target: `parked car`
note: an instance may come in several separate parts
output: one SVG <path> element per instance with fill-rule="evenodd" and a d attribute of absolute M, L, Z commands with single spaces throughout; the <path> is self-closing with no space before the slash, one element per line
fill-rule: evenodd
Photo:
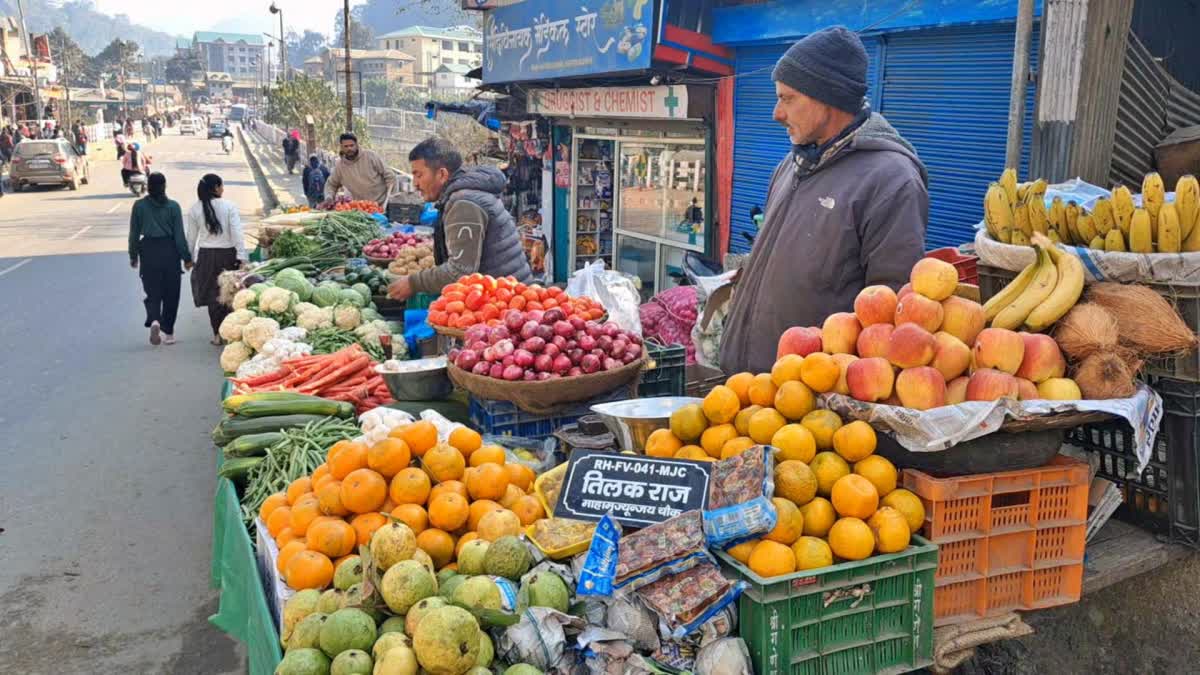
<path fill-rule="evenodd" d="M 209 125 L 207 137 L 209 139 L 218 139 L 223 136 L 226 130 L 226 123 L 223 121 L 215 121 Z"/>
<path fill-rule="evenodd" d="M 197 135 L 200 124 L 198 120 L 194 118 L 185 118 L 180 121 L 179 129 L 180 135 Z"/>
<path fill-rule="evenodd" d="M 32 140 L 24 141 L 17 145 L 12 160 L 9 179 L 14 191 L 19 191 L 30 185 L 53 185 L 66 186 L 73 190 L 78 189 L 80 184 L 88 184 L 90 180 L 89 167 L 86 156 L 81 156 L 64 138 L 53 140 Z"/>

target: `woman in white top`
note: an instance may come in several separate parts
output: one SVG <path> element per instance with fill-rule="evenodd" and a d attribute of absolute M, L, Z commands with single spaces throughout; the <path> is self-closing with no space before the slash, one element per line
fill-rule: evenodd
<path fill-rule="evenodd" d="M 237 269 L 247 261 L 242 224 L 237 206 L 231 201 L 223 199 L 223 181 L 216 174 L 205 174 L 197 186 L 198 201 L 189 209 L 186 218 L 186 237 L 196 263 L 191 276 L 191 286 L 195 307 L 207 306 L 213 335 L 212 344 L 223 344 L 219 334 L 219 326 L 231 310 L 219 301 L 218 277 L 224 271 Z"/>

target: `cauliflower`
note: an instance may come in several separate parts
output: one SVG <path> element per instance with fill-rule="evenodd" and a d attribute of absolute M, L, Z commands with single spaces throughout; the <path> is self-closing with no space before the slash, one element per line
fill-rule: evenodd
<path fill-rule="evenodd" d="M 236 372 L 241 364 L 251 358 L 252 354 L 251 348 L 245 343 L 241 341 L 236 341 L 230 343 L 224 348 L 220 357 L 220 363 L 221 367 L 224 372 Z"/>
<path fill-rule="evenodd" d="M 304 328 L 295 326 L 282 329 L 277 337 L 285 339 L 294 342 L 302 342 L 307 336 L 307 332 Z"/>
<path fill-rule="evenodd" d="M 279 332 L 279 323 L 273 319 L 262 317 L 257 317 L 252 319 L 243 327 L 242 334 L 242 340 L 250 347 L 255 350 L 261 349 L 262 346 Z"/>
<path fill-rule="evenodd" d="M 292 308 L 294 313 L 298 316 L 318 308 L 317 306 L 309 302 L 299 302 Z"/>
<path fill-rule="evenodd" d="M 334 309 L 333 316 L 334 324 L 339 328 L 346 330 L 351 330 L 359 326 L 361 322 L 361 316 L 358 308 L 350 305 L 340 305 Z"/>
<path fill-rule="evenodd" d="M 361 340 L 373 344 L 379 344 L 379 336 L 391 333 L 391 327 L 384 321 L 378 320 L 364 322 L 354 330 L 354 334 Z"/>
<path fill-rule="evenodd" d="M 233 299 L 233 308 L 236 310 L 241 310 L 249 308 L 257 302 L 257 294 L 253 291 L 249 289 L 238 290 Z"/>
<path fill-rule="evenodd" d="M 286 289 L 278 287 L 272 287 L 264 290 L 259 298 L 259 302 L 258 306 L 260 311 L 275 314 L 283 314 L 289 311 L 298 299 L 295 293 Z"/>
<path fill-rule="evenodd" d="M 333 326 L 333 310 L 330 306 L 324 308 L 317 308 L 299 315 L 297 319 L 297 326 L 302 329 L 309 331 Z"/>
<path fill-rule="evenodd" d="M 245 324 L 256 317 L 255 312 L 249 309 L 239 309 L 230 313 L 222 322 L 218 330 L 220 337 L 232 342 L 240 340 L 242 336 L 242 331 Z"/>

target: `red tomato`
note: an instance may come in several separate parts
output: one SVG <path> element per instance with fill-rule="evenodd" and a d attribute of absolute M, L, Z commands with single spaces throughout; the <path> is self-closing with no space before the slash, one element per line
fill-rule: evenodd
<path fill-rule="evenodd" d="M 484 303 L 484 294 L 478 290 L 474 290 L 465 297 L 465 304 L 468 309 L 474 311 L 479 309 Z"/>
<path fill-rule="evenodd" d="M 446 306 L 446 311 L 450 314 L 462 314 L 466 309 L 465 303 L 461 300 L 450 301 Z"/>

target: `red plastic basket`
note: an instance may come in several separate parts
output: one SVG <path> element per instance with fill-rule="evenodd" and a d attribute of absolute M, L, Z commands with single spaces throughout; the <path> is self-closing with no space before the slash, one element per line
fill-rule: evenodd
<path fill-rule="evenodd" d="M 956 247 L 945 247 L 928 251 L 925 257 L 931 257 L 951 263 L 958 271 L 960 282 L 974 285 L 978 285 L 977 256 L 963 254 Z"/>

